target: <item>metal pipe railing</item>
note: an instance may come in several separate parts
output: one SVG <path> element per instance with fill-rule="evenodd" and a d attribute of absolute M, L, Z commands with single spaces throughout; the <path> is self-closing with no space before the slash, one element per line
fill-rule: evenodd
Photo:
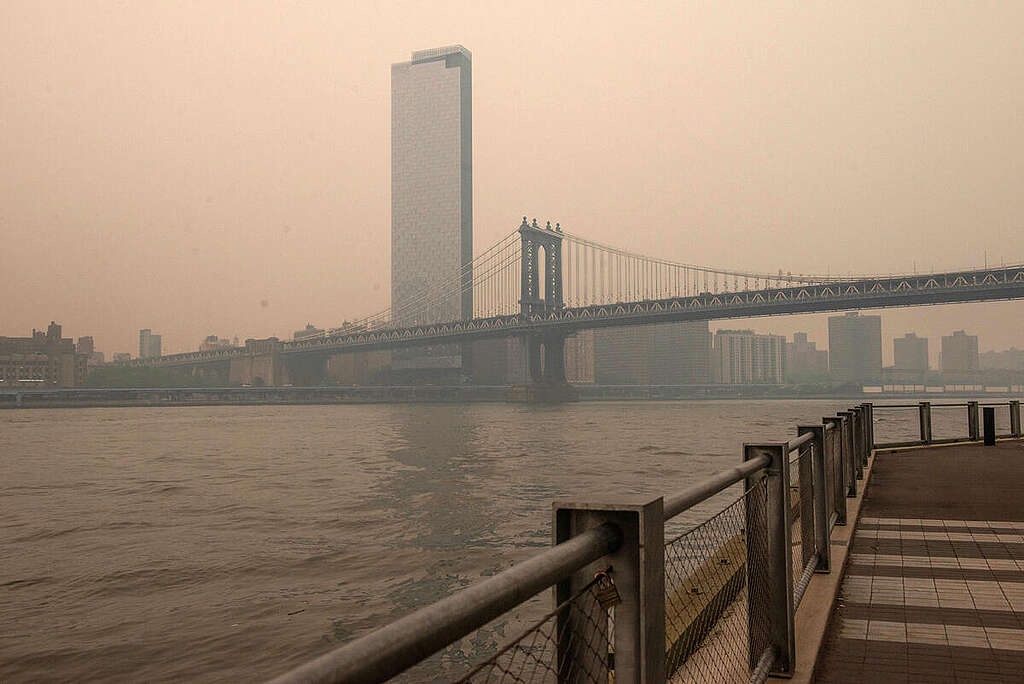
<path fill-rule="evenodd" d="M 800 578 L 794 587 L 793 604 L 794 611 L 797 609 L 808 586 L 812 577 L 815 574 L 818 562 L 817 554 L 816 553 L 804 567 Z"/>
<path fill-rule="evenodd" d="M 894 448 L 908 446 L 980 441 L 982 436 L 979 408 L 996 408 L 1007 407 L 1009 414 L 1009 433 L 996 435 L 1001 438 L 1020 437 L 1020 402 L 1016 400 L 997 402 L 983 402 L 975 400 L 964 402 L 933 403 L 929 401 L 922 401 L 917 404 L 887 404 L 869 405 L 872 409 L 889 410 L 918 409 L 918 419 L 919 439 L 900 441 L 878 442 L 873 439 L 874 421 L 870 408 L 867 415 L 869 422 L 868 431 L 871 438 L 868 448 Z M 966 408 L 966 434 L 962 436 L 934 438 L 932 415 L 934 409 L 963 409 Z"/>
<path fill-rule="evenodd" d="M 814 436 L 810 433 L 805 433 L 787 442 L 786 449 L 787 453 L 790 453 L 795 450 L 813 440 Z"/>
<path fill-rule="evenodd" d="M 751 476 L 769 464 L 770 458 L 766 456 L 760 456 L 731 469 L 719 473 L 699 484 L 685 490 L 679 494 L 665 499 L 664 504 L 664 517 L 666 521 L 733 485 Z"/>
<path fill-rule="evenodd" d="M 504 571 L 323 655 L 272 680 L 273 684 L 331 684 L 345 682 L 384 682 L 569 576 L 581 568 L 616 550 L 622 544 L 622 534 L 615 525 L 606 524 L 581 533 L 573 538 Z"/>

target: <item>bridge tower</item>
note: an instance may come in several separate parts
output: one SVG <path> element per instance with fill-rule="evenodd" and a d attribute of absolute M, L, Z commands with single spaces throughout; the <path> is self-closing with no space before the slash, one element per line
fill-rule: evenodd
<path fill-rule="evenodd" d="M 521 315 L 527 319 L 544 319 L 547 314 L 564 308 L 562 278 L 562 234 L 558 223 L 553 229 L 549 221 L 542 229 L 534 218 L 530 224 L 525 216 L 519 230 L 521 238 L 521 290 L 520 307 Z M 566 381 L 564 355 L 566 334 L 554 332 L 527 334 L 523 339 L 528 365 L 529 385 L 515 392 L 517 398 L 526 401 L 571 401 L 578 398 L 577 391 Z"/>
<path fill-rule="evenodd" d="M 553 230 L 549 221 L 545 229 L 538 227 L 536 219 L 529 225 L 525 216 L 519 230 L 521 237 L 521 313 L 525 316 L 543 315 L 563 307 L 562 272 L 562 238 L 559 224 Z M 543 263 L 543 274 L 540 268 Z"/>

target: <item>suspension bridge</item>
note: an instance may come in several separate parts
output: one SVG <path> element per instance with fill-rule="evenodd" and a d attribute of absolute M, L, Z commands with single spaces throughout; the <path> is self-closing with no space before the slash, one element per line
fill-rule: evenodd
<path fill-rule="evenodd" d="M 293 341 L 259 340 L 246 347 L 184 353 L 133 361 L 135 365 L 185 368 L 224 363 L 240 356 L 261 355 L 314 366 L 339 353 L 470 342 L 487 338 L 518 337 L 526 344 L 530 381 L 535 385 L 565 386 L 564 347 L 566 338 L 585 329 L 662 323 L 1012 299 L 1024 298 L 1024 264 L 923 274 L 839 276 L 814 274 L 762 273 L 706 267 L 637 254 L 563 231 L 561 226 L 524 219 L 522 224 L 441 283 L 373 315 L 327 330 L 316 336 Z"/>

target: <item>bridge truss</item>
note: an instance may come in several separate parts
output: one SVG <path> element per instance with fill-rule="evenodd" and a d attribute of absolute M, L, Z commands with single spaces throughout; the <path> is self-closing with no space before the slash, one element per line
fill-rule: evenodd
<path fill-rule="evenodd" d="M 585 329 L 694 320 L 706 320 L 1024 298 L 1024 265 L 895 276 L 840 276 L 782 273 L 772 274 L 711 268 L 640 255 L 592 241 L 563 231 L 559 224 L 541 226 L 524 218 L 522 224 L 437 287 L 388 309 L 329 330 L 315 337 L 280 344 L 281 355 L 329 354 L 521 335 L 564 336 Z M 243 348 L 172 355 L 140 362 L 146 365 L 184 366 L 225 360 L 244 352 Z M 472 314 L 452 320 L 450 301 L 463 301 L 467 291 L 471 292 Z"/>

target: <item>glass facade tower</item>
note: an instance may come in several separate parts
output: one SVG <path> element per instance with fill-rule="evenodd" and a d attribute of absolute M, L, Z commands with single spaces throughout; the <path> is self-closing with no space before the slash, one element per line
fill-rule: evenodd
<path fill-rule="evenodd" d="M 411 61 L 392 64 L 392 160 L 392 271 L 391 294 L 392 318 L 397 324 L 410 325 L 472 318 L 473 308 L 470 265 L 472 258 L 472 162 L 471 53 L 460 45 L 413 52 Z M 436 345 L 395 351 L 392 363 L 393 370 L 461 369 L 465 363 L 459 345 Z"/>

